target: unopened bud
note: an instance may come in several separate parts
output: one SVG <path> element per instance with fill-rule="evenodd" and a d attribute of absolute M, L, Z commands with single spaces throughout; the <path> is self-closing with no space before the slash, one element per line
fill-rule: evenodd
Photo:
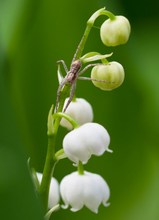
<path fill-rule="evenodd" d="M 91 72 L 92 83 L 97 87 L 103 90 L 112 90 L 118 87 L 123 83 L 124 79 L 124 70 L 121 64 L 117 62 L 113 61 L 114 62 L 109 62 L 108 64 L 104 64 L 98 65 L 93 68 Z"/>
<path fill-rule="evenodd" d="M 127 18 L 123 16 L 115 16 L 115 19 L 111 20 L 112 19 L 107 19 L 102 25 L 100 30 L 100 34 L 102 42 L 107 46 L 115 46 L 119 45 L 124 44 L 128 41 L 131 29 L 130 24 Z"/>

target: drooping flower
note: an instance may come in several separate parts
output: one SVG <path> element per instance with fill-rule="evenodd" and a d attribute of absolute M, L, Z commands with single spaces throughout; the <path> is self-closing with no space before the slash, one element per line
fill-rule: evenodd
<path fill-rule="evenodd" d="M 51 208 L 58 204 L 60 199 L 59 186 L 59 185 L 58 181 L 54 178 L 53 177 L 51 178 L 50 189 L 49 194 L 48 207 Z M 41 183 L 42 178 L 42 174 L 41 173 L 37 173 L 37 177 L 40 183 Z"/>
<path fill-rule="evenodd" d="M 108 147 L 110 142 L 110 137 L 107 131 L 102 125 L 95 123 L 87 123 L 77 128 L 70 132 L 64 137 L 63 144 L 63 148 L 65 153 L 68 158 L 77 164 L 80 161 L 85 164 L 89 159 L 92 156 L 90 155 L 94 155 L 98 156 L 102 155 L 105 151 L 112 152 Z"/>
<path fill-rule="evenodd" d="M 130 31 L 131 29 L 130 24 L 127 18 L 123 16 L 115 16 L 115 19 L 107 19 L 102 25 L 100 29 L 100 34 L 102 42 L 107 46 L 116 46 L 121 44 L 125 44 L 128 40 L 129 39 Z"/>
<path fill-rule="evenodd" d="M 93 68 L 91 72 L 91 78 L 96 80 L 93 81 L 92 79 L 92 83 L 97 87 L 103 90 L 109 91 L 114 89 L 118 87 L 123 83 L 125 75 L 124 70 L 124 69 L 121 64 L 115 61 L 113 61 L 106 64 L 104 64 L 98 65 L 94 67 Z M 101 81 L 103 80 L 105 82 L 100 82 L 101 79 Z M 94 81 L 97 80 L 99 81 Z"/>
<path fill-rule="evenodd" d="M 93 212 L 98 214 L 98 209 L 100 204 L 103 203 L 104 206 L 108 206 L 107 202 L 110 196 L 110 192 L 109 187 L 106 182 L 100 175 L 91 173 L 86 171 L 85 170 L 83 175 L 81 175 L 77 172 L 74 172 L 68 175 L 63 178 L 60 184 L 60 193 L 65 205 L 64 204 L 63 208 L 67 208 L 71 205 L 71 211 L 75 212 L 81 209 L 85 206 Z"/>
<path fill-rule="evenodd" d="M 72 117 L 79 125 L 82 125 L 88 122 L 92 122 L 93 120 L 93 111 L 91 106 L 89 102 L 82 98 L 76 98 L 75 101 L 73 101 L 69 104 L 68 108 L 67 108 L 65 113 Z M 72 129 L 72 124 L 71 126 L 70 122 L 63 118 L 62 119 L 60 123 L 61 126 L 65 127 L 70 130 Z M 65 101 L 65 102 L 64 109 L 66 104 L 68 101 L 68 97 Z"/>

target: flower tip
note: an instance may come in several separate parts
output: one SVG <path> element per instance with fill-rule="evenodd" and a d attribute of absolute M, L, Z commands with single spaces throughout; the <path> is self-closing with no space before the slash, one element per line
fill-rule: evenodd
<path fill-rule="evenodd" d="M 73 163 L 73 166 L 76 167 L 79 165 L 77 163 Z"/>
<path fill-rule="evenodd" d="M 98 214 L 98 208 L 100 207 L 94 207 L 86 206 L 89 210 L 96 214 Z"/>
<path fill-rule="evenodd" d="M 60 206 L 62 207 L 60 208 L 67 209 L 69 205 L 64 204 Z"/>
<path fill-rule="evenodd" d="M 103 201 L 103 205 L 106 207 L 110 206 L 110 203 L 104 202 Z"/>
<path fill-rule="evenodd" d="M 94 209 L 96 210 L 91 210 L 96 214 L 98 214 L 98 209 Z"/>
<path fill-rule="evenodd" d="M 110 153 L 113 153 L 113 150 L 109 149 L 105 150 Z"/>
<path fill-rule="evenodd" d="M 71 208 L 69 209 L 73 212 L 76 212 L 80 210 L 76 208 Z"/>

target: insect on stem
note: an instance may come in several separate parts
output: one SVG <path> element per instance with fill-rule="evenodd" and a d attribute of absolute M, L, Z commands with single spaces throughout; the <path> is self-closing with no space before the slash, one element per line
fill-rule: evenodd
<path fill-rule="evenodd" d="M 61 92 L 61 91 L 66 84 L 69 84 L 70 86 L 70 95 L 68 101 L 65 106 L 63 112 L 65 112 L 68 106 L 72 100 L 75 92 L 76 85 L 76 81 L 78 77 L 80 68 L 81 68 L 82 64 L 80 60 L 78 60 L 74 61 L 71 65 L 70 69 L 67 73 L 66 71 L 67 74 L 62 81 L 59 86 L 57 91 L 56 108 L 56 113 L 59 105 L 60 98 Z M 63 65 L 65 70 L 66 70 L 66 66 L 64 62 L 65 61 L 60 61 Z"/>

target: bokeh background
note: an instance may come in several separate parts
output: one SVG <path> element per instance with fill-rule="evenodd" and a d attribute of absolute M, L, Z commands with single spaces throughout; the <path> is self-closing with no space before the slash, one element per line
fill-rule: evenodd
<path fill-rule="evenodd" d="M 131 36 L 128 44 L 114 48 L 106 48 L 100 40 L 99 29 L 93 28 L 84 52 L 95 51 L 103 53 L 115 52 L 109 60 L 115 60 L 123 64 L 126 74 L 125 82 L 121 87 L 111 92 L 103 92 L 94 87 L 91 82 L 79 81 L 77 85 L 77 96 L 86 98 L 92 104 L 94 111 L 94 120 L 107 128 L 111 136 L 111 148 L 115 152 L 111 154 L 106 153 L 101 157 L 93 157 L 85 167 L 88 171 L 100 174 L 106 179 L 111 189 L 110 208 L 100 207 L 98 216 L 85 208 L 75 214 L 66 209 L 55 213 L 52 219 L 90 219 L 94 220 L 98 219 L 121 220 L 159 220 L 159 214 L 159 82 L 159 24 L 158 1 L 146 1 L 106 0 L 68 0 L 64 1 L 44 0 L 0 0 L 0 219 L 33 220 L 42 220 L 42 213 L 40 203 L 34 192 L 33 185 L 30 178 L 27 166 L 27 159 L 31 157 L 31 162 L 37 171 L 42 172 L 47 144 L 46 125 L 48 111 L 52 103 L 55 103 L 57 86 L 57 68 L 56 61 L 63 58 L 69 66 L 77 45 L 84 31 L 86 21 L 93 12 L 104 6 L 116 14 L 125 15 L 130 20 L 132 28 Z M 59 182 L 67 174 L 75 170 L 70 161 L 64 159 L 58 165 L 55 171 L 55 175 Z M 66 130 L 61 127 L 57 149 L 61 147 L 61 143 Z M 100 18 L 95 25 L 100 25 L 104 18 Z"/>

